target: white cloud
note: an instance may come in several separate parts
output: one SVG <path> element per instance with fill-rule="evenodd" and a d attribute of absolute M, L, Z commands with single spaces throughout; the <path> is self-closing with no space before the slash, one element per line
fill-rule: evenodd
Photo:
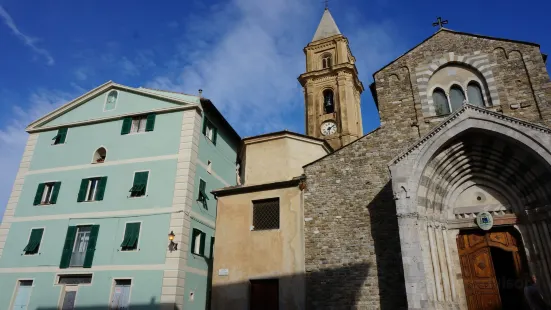
<path fill-rule="evenodd" d="M 54 65 L 54 59 L 48 51 L 42 48 L 37 47 L 36 44 L 38 41 L 38 39 L 29 36 L 22 33 L 16 25 L 14 21 L 7 11 L 0 5 L 0 16 L 6 25 L 13 33 L 15 35 L 26 45 L 31 48 L 34 52 L 42 56 L 46 59 L 46 63 L 49 65 Z"/>
<path fill-rule="evenodd" d="M 135 76 L 139 75 L 139 70 L 136 64 L 125 57 L 123 57 L 120 62 L 121 67 L 122 69 L 122 73 L 129 76 Z"/>
<path fill-rule="evenodd" d="M 86 69 L 84 68 L 79 68 L 74 71 L 74 73 L 75 77 L 79 80 L 82 81 L 86 80 L 88 78 L 88 74 Z"/>
<path fill-rule="evenodd" d="M 323 12 L 323 7 L 318 0 L 232 0 L 228 4 L 211 7 L 209 12 L 187 17 L 188 23 L 181 28 L 187 30 L 178 48 L 178 54 L 167 62 L 173 70 L 152 79 L 146 86 L 157 88 L 194 93 L 200 88 L 204 90 L 203 95 L 212 100 L 230 122 L 243 135 L 250 135 L 287 128 L 296 131 L 303 132 L 302 123 L 304 112 L 303 93 L 297 78 L 304 70 L 305 57 L 302 49 L 312 38 Z M 335 18 L 341 29 L 351 39 L 357 40 L 353 45 L 360 72 L 369 77 L 376 65 L 383 65 L 382 59 L 387 59 L 393 44 L 386 29 L 382 26 L 366 24 Z M 210 16 L 206 21 L 203 16 Z"/>
<path fill-rule="evenodd" d="M 28 124 L 50 112 L 71 99 L 75 95 L 67 93 L 55 91 L 41 90 L 37 90 L 28 97 L 29 104 L 24 107 L 21 105 L 12 105 L 12 116 L 10 120 L 0 128 L 0 145 L 2 145 L 2 152 L 0 152 L 0 170 L 4 176 L 0 179 L 0 219 L 3 215 L 3 211 L 9 198 L 22 155 L 28 136 L 25 129 Z"/>

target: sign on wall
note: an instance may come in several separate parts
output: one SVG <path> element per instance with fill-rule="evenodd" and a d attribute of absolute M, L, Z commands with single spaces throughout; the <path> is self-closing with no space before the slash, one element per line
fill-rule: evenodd
<path fill-rule="evenodd" d="M 220 276 L 228 276 L 229 272 L 229 269 L 219 269 L 218 274 Z"/>
<path fill-rule="evenodd" d="M 487 211 L 483 211 L 478 214 L 476 218 L 477 225 L 482 229 L 486 231 L 491 229 L 493 226 L 493 219 L 492 215 L 488 212 Z"/>

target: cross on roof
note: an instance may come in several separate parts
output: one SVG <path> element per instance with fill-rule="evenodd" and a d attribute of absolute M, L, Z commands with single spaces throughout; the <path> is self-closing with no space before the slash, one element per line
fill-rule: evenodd
<path fill-rule="evenodd" d="M 325 0 L 323 1 L 325 4 L 325 9 L 328 9 L 328 6 L 329 0 Z"/>
<path fill-rule="evenodd" d="M 439 26 L 439 28 L 443 28 L 443 25 L 448 24 L 448 20 L 442 20 L 442 18 L 441 17 L 437 17 L 437 21 L 433 23 L 433 27 L 435 26 Z"/>

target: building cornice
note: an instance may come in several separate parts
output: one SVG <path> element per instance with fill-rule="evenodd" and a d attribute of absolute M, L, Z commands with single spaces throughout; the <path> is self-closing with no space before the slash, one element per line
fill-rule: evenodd
<path fill-rule="evenodd" d="M 249 193 L 254 192 L 271 190 L 291 187 L 298 186 L 300 183 L 305 181 L 306 178 L 303 174 L 302 176 L 296 177 L 290 180 L 280 181 L 268 183 L 259 184 L 251 185 L 246 185 L 230 187 L 211 191 L 211 192 L 216 198 L 221 197 L 239 194 Z"/>
<path fill-rule="evenodd" d="M 30 132 L 34 131 L 38 127 L 66 113 L 103 93 L 113 89 L 120 90 L 166 101 L 181 105 L 182 104 L 186 105 L 197 104 L 197 103 L 187 101 L 169 96 L 165 96 L 142 89 L 134 88 L 115 83 L 113 81 L 109 81 L 82 95 L 71 101 L 63 105 L 57 109 L 36 120 L 27 126 L 26 130 Z"/>

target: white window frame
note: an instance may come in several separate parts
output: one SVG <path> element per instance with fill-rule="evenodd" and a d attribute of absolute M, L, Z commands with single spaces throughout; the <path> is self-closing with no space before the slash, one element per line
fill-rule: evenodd
<path fill-rule="evenodd" d="M 23 256 L 31 256 L 38 255 L 40 250 L 40 248 L 42 245 L 42 241 L 44 238 L 46 230 L 46 227 L 33 227 L 31 228 L 30 229 L 27 238 L 27 244 L 29 243 L 31 234 L 32 234 L 32 231 L 36 229 L 43 229 L 43 232 L 40 244 L 39 243 L 38 249 L 36 254 L 29 254 L 23 253 Z"/>
<path fill-rule="evenodd" d="M 107 93 L 105 99 L 103 108 L 103 112 L 108 112 L 115 111 L 117 107 L 119 98 L 119 91 L 114 89 L 110 89 Z M 116 95 L 115 106 L 114 108 L 110 110 L 106 110 L 107 101 L 109 97 L 109 94 L 113 92 L 116 92 L 117 96 Z"/>
<path fill-rule="evenodd" d="M 16 280 L 16 284 L 14 290 L 12 294 L 11 303 L 10 301 L 9 309 L 12 309 L 14 305 L 17 295 L 18 291 L 22 281 L 32 281 L 31 290 L 31 294 L 29 294 L 29 298 L 27 301 L 27 308 L 32 294 L 32 291 L 35 286 L 35 279 L 33 278 L 19 278 L 17 279 Z"/>
<path fill-rule="evenodd" d="M 132 293 L 134 284 L 134 278 L 132 277 L 117 277 L 112 279 L 111 291 L 109 295 L 109 299 L 107 303 L 107 304 L 110 310 L 111 301 L 113 297 L 115 291 L 116 285 L 116 281 L 119 280 L 130 280 L 131 282 L 130 287 L 130 291 L 128 299 L 128 305 L 130 309 Z"/>
<path fill-rule="evenodd" d="M 96 199 L 97 191 L 99 183 L 101 177 L 91 177 L 86 179 L 88 179 L 88 182 L 86 194 L 84 202 L 93 202 L 97 201 Z M 92 197 L 94 199 L 88 200 L 88 199 L 92 185 L 94 180 L 96 181 L 95 186 L 93 190 Z"/>
<path fill-rule="evenodd" d="M 139 115 L 135 116 L 132 116 L 131 126 L 129 134 L 138 134 L 145 133 L 146 128 L 147 124 L 147 116 L 149 115 Z M 138 123 L 137 128 L 134 124 L 135 120 L 138 120 Z M 142 127 L 142 123 L 143 121 L 143 125 Z"/>
<path fill-rule="evenodd" d="M 121 240 L 124 240 L 124 237 L 126 232 L 127 224 L 136 223 L 140 223 L 140 227 L 139 234 L 136 246 L 136 249 L 132 250 L 122 250 L 122 247 L 119 251 L 123 253 L 129 252 L 131 252 L 129 253 L 136 252 L 139 250 L 140 242 L 142 235 L 143 221 L 129 221 L 124 223 L 124 227 Z M 118 280 L 124 280 L 128 278 L 126 278 L 122 278 Z"/>
<path fill-rule="evenodd" d="M 103 162 L 104 163 L 105 163 L 108 151 L 108 150 L 104 145 L 100 145 L 93 153 L 92 158 L 92 164 L 96 164 L 97 162 L 96 153 L 97 155 L 98 150 L 102 148 L 105 149 L 105 158 Z"/>
<path fill-rule="evenodd" d="M 212 174 L 212 161 L 208 160 L 207 162 L 207 166 L 206 169 L 207 173 Z"/>
<path fill-rule="evenodd" d="M 205 235 L 205 246 L 206 244 L 206 233 L 203 231 L 197 228 L 191 228 L 192 234 L 194 229 L 200 232 L 196 235 L 191 237 L 194 238 L 195 238 L 194 248 L 192 250 L 191 248 L 192 252 L 193 255 L 204 256 L 205 253 L 201 254 L 200 252 L 201 244 L 201 236 L 204 235 Z"/>
<path fill-rule="evenodd" d="M 51 203 L 51 199 L 55 185 L 56 182 L 60 182 L 58 181 L 48 181 L 43 183 L 45 185 L 44 190 L 42 195 L 41 200 L 39 205 L 50 205 Z M 50 196 L 45 199 L 47 194 L 47 186 L 51 186 L 51 190 L 49 195 Z"/>
<path fill-rule="evenodd" d="M 209 141 L 210 140 L 212 143 L 214 136 L 214 126 L 210 121 L 206 123 L 205 135 Z"/>

